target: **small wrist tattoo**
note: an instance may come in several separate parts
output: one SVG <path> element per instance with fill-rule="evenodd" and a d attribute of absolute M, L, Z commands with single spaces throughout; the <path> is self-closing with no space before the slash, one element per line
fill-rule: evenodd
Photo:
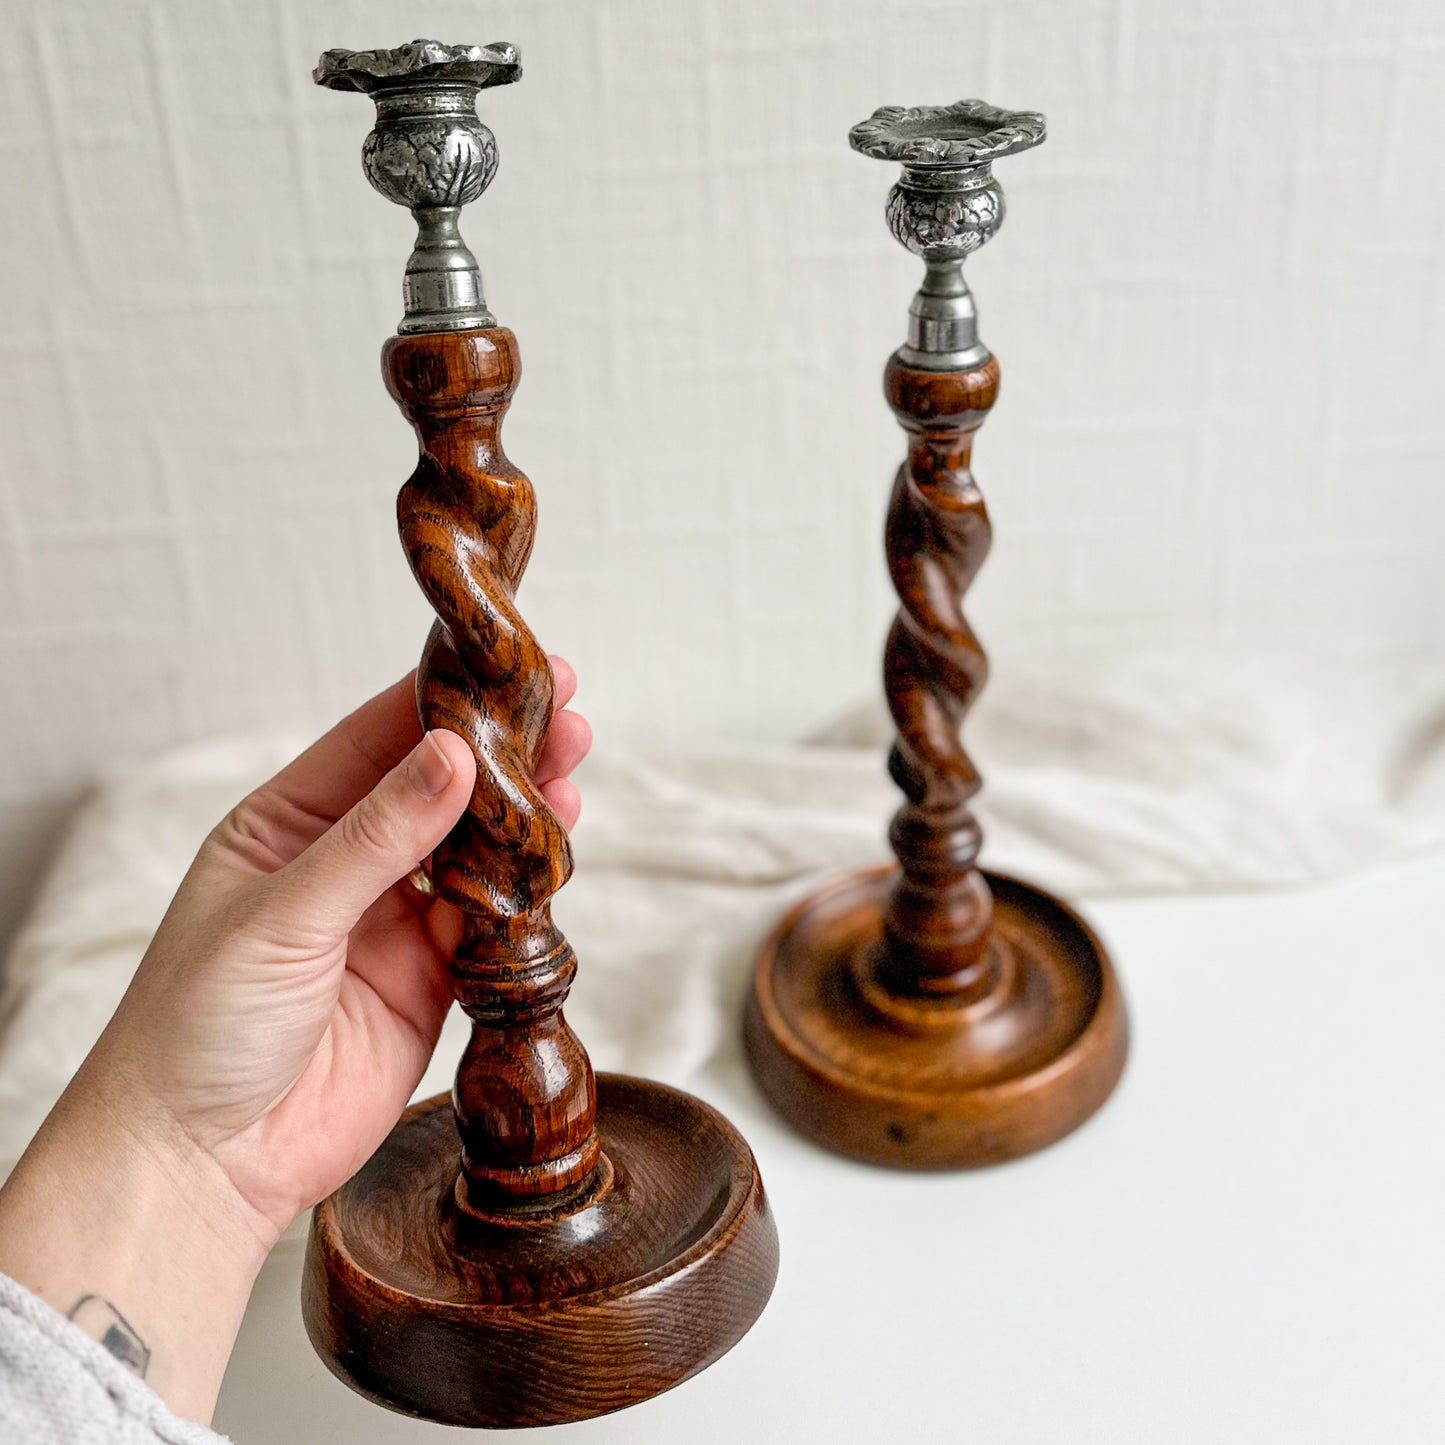
<path fill-rule="evenodd" d="M 133 1328 L 110 1302 L 92 1294 L 81 1297 L 69 1312 L 68 1318 L 99 1343 L 121 1363 L 143 1379 L 150 1360 L 150 1351 Z"/>

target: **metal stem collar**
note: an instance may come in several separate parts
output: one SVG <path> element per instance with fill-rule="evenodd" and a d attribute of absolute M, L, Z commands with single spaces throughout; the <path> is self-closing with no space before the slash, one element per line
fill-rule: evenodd
<path fill-rule="evenodd" d="M 363 167 L 372 185 L 387 198 L 411 209 L 418 226 L 417 240 L 406 267 L 404 286 L 405 314 L 397 329 L 402 334 L 490 327 L 498 324 L 485 303 L 478 263 L 458 231 L 461 207 L 480 196 L 494 176 L 498 160 L 495 136 L 475 113 L 479 90 L 516 81 L 522 76 L 517 48 L 501 42 L 485 46 L 451 46 L 419 39 L 397 49 L 365 51 L 330 50 L 323 54 L 312 76 L 320 86 L 369 94 L 376 104 L 377 122 L 363 145 Z"/>
<path fill-rule="evenodd" d="M 1002 110 L 975 99 L 947 106 L 881 108 L 849 131 L 852 148 L 869 156 L 903 163 L 902 176 L 889 193 L 886 214 L 893 236 L 927 263 L 926 279 L 911 304 L 908 343 L 897 353 L 905 363 L 922 369 L 957 370 L 979 365 L 991 355 L 978 337 L 976 308 L 963 274 L 963 259 L 990 239 L 1004 220 L 1004 194 L 992 175 L 992 161 L 1042 143 L 1046 124 L 1041 113 Z"/>

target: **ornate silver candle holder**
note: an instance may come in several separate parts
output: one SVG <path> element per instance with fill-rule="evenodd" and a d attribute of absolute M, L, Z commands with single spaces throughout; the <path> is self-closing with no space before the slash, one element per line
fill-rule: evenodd
<path fill-rule="evenodd" d="M 1045 119 L 1040 113 L 1004 110 L 972 98 L 946 106 L 883 107 L 849 131 L 850 145 L 863 155 L 903 163 L 903 174 L 888 195 L 886 213 L 891 232 L 899 242 L 926 261 L 927 273 L 910 309 L 909 339 L 898 355 L 907 363 L 925 369 L 955 369 L 981 363 L 990 354 L 978 339 L 976 309 L 962 271 L 963 259 L 989 241 L 1005 219 L 1004 195 L 992 172 L 993 161 L 1040 144 L 1045 138 Z"/>
<path fill-rule="evenodd" d="M 392 49 L 363 51 L 336 49 L 325 52 L 312 75 L 318 85 L 368 94 L 376 104 L 377 122 L 363 144 L 363 166 L 372 186 L 391 201 L 409 207 L 418 224 L 417 241 L 406 267 L 404 287 L 405 314 L 397 330 L 403 334 L 496 326 L 496 320 L 486 306 L 478 263 L 459 233 L 460 208 L 480 196 L 492 180 L 499 162 L 495 137 L 475 112 L 479 90 L 518 81 L 522 72 L 516 47 L 503 42 L 482 46 L 449 46 L 425 39 Z"/>

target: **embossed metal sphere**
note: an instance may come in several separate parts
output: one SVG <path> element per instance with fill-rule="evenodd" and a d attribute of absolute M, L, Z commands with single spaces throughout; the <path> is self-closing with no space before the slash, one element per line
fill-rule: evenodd
<path fill-rule="evenodd" d="M 462 206 L 478 198 L 494 178 L 498 162 L 497 144 L 492 131 L 474 115 L 429 115 L 381 117 L 362 145 L 363 168 L 371 184 L 388 199 L 405 206 Z"/>
<path fill-rule="evenodd" d="M 928 261 L 960 260 L 992 238 L 1005 217 L 1004 194 L 996 182 L 964 192 L 920 188 L 910 184 L 908 174 L 889 191 L 886 214 L 892 235 L 908 249 Z"/>

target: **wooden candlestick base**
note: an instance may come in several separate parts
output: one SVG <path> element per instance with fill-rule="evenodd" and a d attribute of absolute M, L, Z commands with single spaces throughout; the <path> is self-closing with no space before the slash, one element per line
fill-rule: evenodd
<path fill-rule="evenodd" d="M 615 1411 L 670 1388 L 719 1358 L 746 1333 L 766 1305 L 776 1274 L 778 1245 L 756 1166 L 744 1140 L 720 1114 L 693 1097 L 654 1082 L 599 1074 L 597 1125 L 606 1164 L 600 1186 L 580 1208 L 488 1225 L 453 1207 L 458 1143 L 447 1096 L 414 1105 L 362 1171 L 317 1209 L 302 1306 L 311 1340 L 328 1367 L 359 1392 L 391 1408 L 445 1423 L 500 1428 L 556 1424 Z"/>
<path fill-rule="evenodd" d="M 802 1133 L 830 1149 L 877 1164 L 924 1170 L 995 1164 L 1043 1148 L 1078 1127 L 1106 1100 L 1121 1074 L 1127 1050 L 1127 1025 L 1120 990 L 1106 952 L 1090 928 L 1067 906 L 1039 889 L 996 873 L 983 873 L 994 897 L 986 966 L 997 982 L 972 1003 L 898 997 L 877 986 L 885 906 L 899 870 L 887 865 L 848 874 L 804 898 L 783 918 L 761 948 L 746 1026 L 746 1043 L 755 1074 L 774 1106 Z"/>

